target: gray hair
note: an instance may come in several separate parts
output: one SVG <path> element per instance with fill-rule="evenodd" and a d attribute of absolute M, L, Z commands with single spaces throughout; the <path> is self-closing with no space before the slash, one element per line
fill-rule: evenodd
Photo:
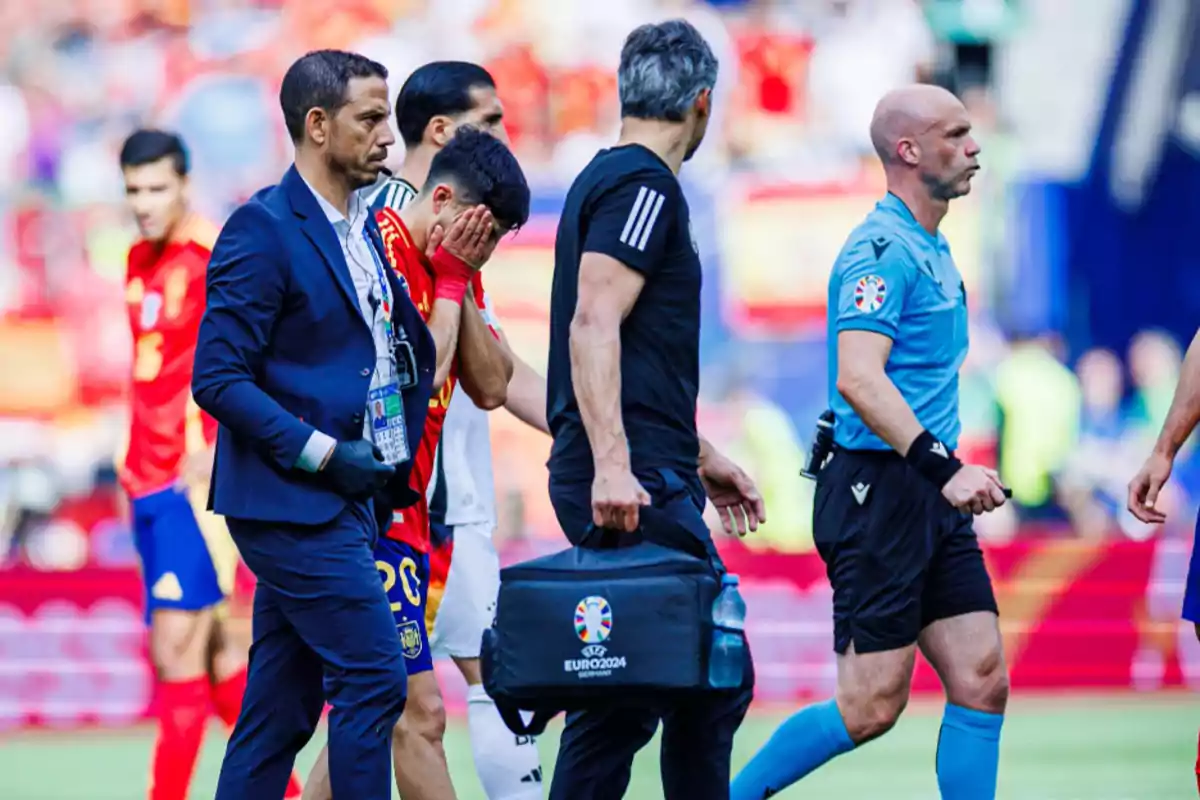
<path fill-rule="evenodd" d="M 718 62 L 709 45 L 695 27 L 681 19 L 639 26 L 628 36 L 622 49 L 618 77 L 621 116 L 681 122 L 702 90 L 714 88 L 717 78 Z"/>

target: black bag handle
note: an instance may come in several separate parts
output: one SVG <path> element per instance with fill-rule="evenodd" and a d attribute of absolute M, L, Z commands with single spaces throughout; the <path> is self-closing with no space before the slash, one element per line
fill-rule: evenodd
<path fill-rule="evenodd" d="M 493 685 L 495 664 L 496 632 L 492 627 L 484 631 L 481 642 L 480 657 L 484 690 L 493 701 L 506 727 L 516 735 L 537 736 L 543 733 L 548 723 L 557 715 L 558 711 L 536 710 L 527 724 L 520 713 L 523 709 L 509 697 L 493 694 L 489 688 Z"/>
<path fill-rule="evenodd" d="M 639 526 L 632 532 L 600 527 L 590 522 L 577 546 L 584 549 L 607 550 L 647 542 L 681 552 L 709 563 L 719 578 L 728 572 L 715 552 L 715 543 L 711 551 L 702 540 L 661 509 L 648 505 L 639 510 Z"/>
<path fill-rule="evenodd" d="M 583 549 L 602 550 L 615 549 L 637 543 L 640 539 L 634 537 L 641 537 L 641 526 L 632 533 L 612 528 L 601 527 L 590 522 L 576 546 Z"/>
<path fill-rule="evenodd" d="M 529 722 L 525 722 L 518 707 L 504 700 L 493 698 L 494 703 L 503 721 L 511 732 L 516 735 L 539 736 L 544 732 L 548 724 L 559 712 L 555 711 L 538 710 L 534 712 Z"/>

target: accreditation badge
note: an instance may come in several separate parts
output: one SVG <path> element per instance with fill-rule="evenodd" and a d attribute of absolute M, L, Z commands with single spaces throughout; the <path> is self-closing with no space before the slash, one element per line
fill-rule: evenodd
<path fill-rule="evenodd" d="M 372 440 L 382 453 L 384 462 L 393 466 L 407 462 L 412 457 L 407 438 L 407 433 L 402 396 L 398 384 L 390 381 L 387 385 L 369 390 L 368 403 L 371 422 Z"/>

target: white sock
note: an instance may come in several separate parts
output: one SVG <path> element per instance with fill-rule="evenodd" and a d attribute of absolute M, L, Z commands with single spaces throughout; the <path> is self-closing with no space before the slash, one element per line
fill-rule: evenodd
<path fill-rule="evenodd" d="M 536 742 L 533 737 L 517 736 L 507 728 L 491 698 L 487 695 L 482 685 L 472 685 L 467 690 L 469 731 L 475 765 L 479 779 L 489 800 L 543 800 L 542 772 Z"/>

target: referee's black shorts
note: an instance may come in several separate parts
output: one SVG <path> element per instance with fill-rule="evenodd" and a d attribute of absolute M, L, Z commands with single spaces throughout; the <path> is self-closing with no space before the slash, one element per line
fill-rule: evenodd
<path fill-rule="evenodd" d="M 852 642 L 857 653 L 888 651 L 914 644 L 923 628 L 935 621 L 977 611 L 997 612 L 995 597 L 972 524 L 972 515 L 952 509 L 936 488 L 893 451 L 837 450 L 818 476 L 814 514 L 814 541 L 827 569 L 834 596 L 834 650 L 844 654 Z"/>

